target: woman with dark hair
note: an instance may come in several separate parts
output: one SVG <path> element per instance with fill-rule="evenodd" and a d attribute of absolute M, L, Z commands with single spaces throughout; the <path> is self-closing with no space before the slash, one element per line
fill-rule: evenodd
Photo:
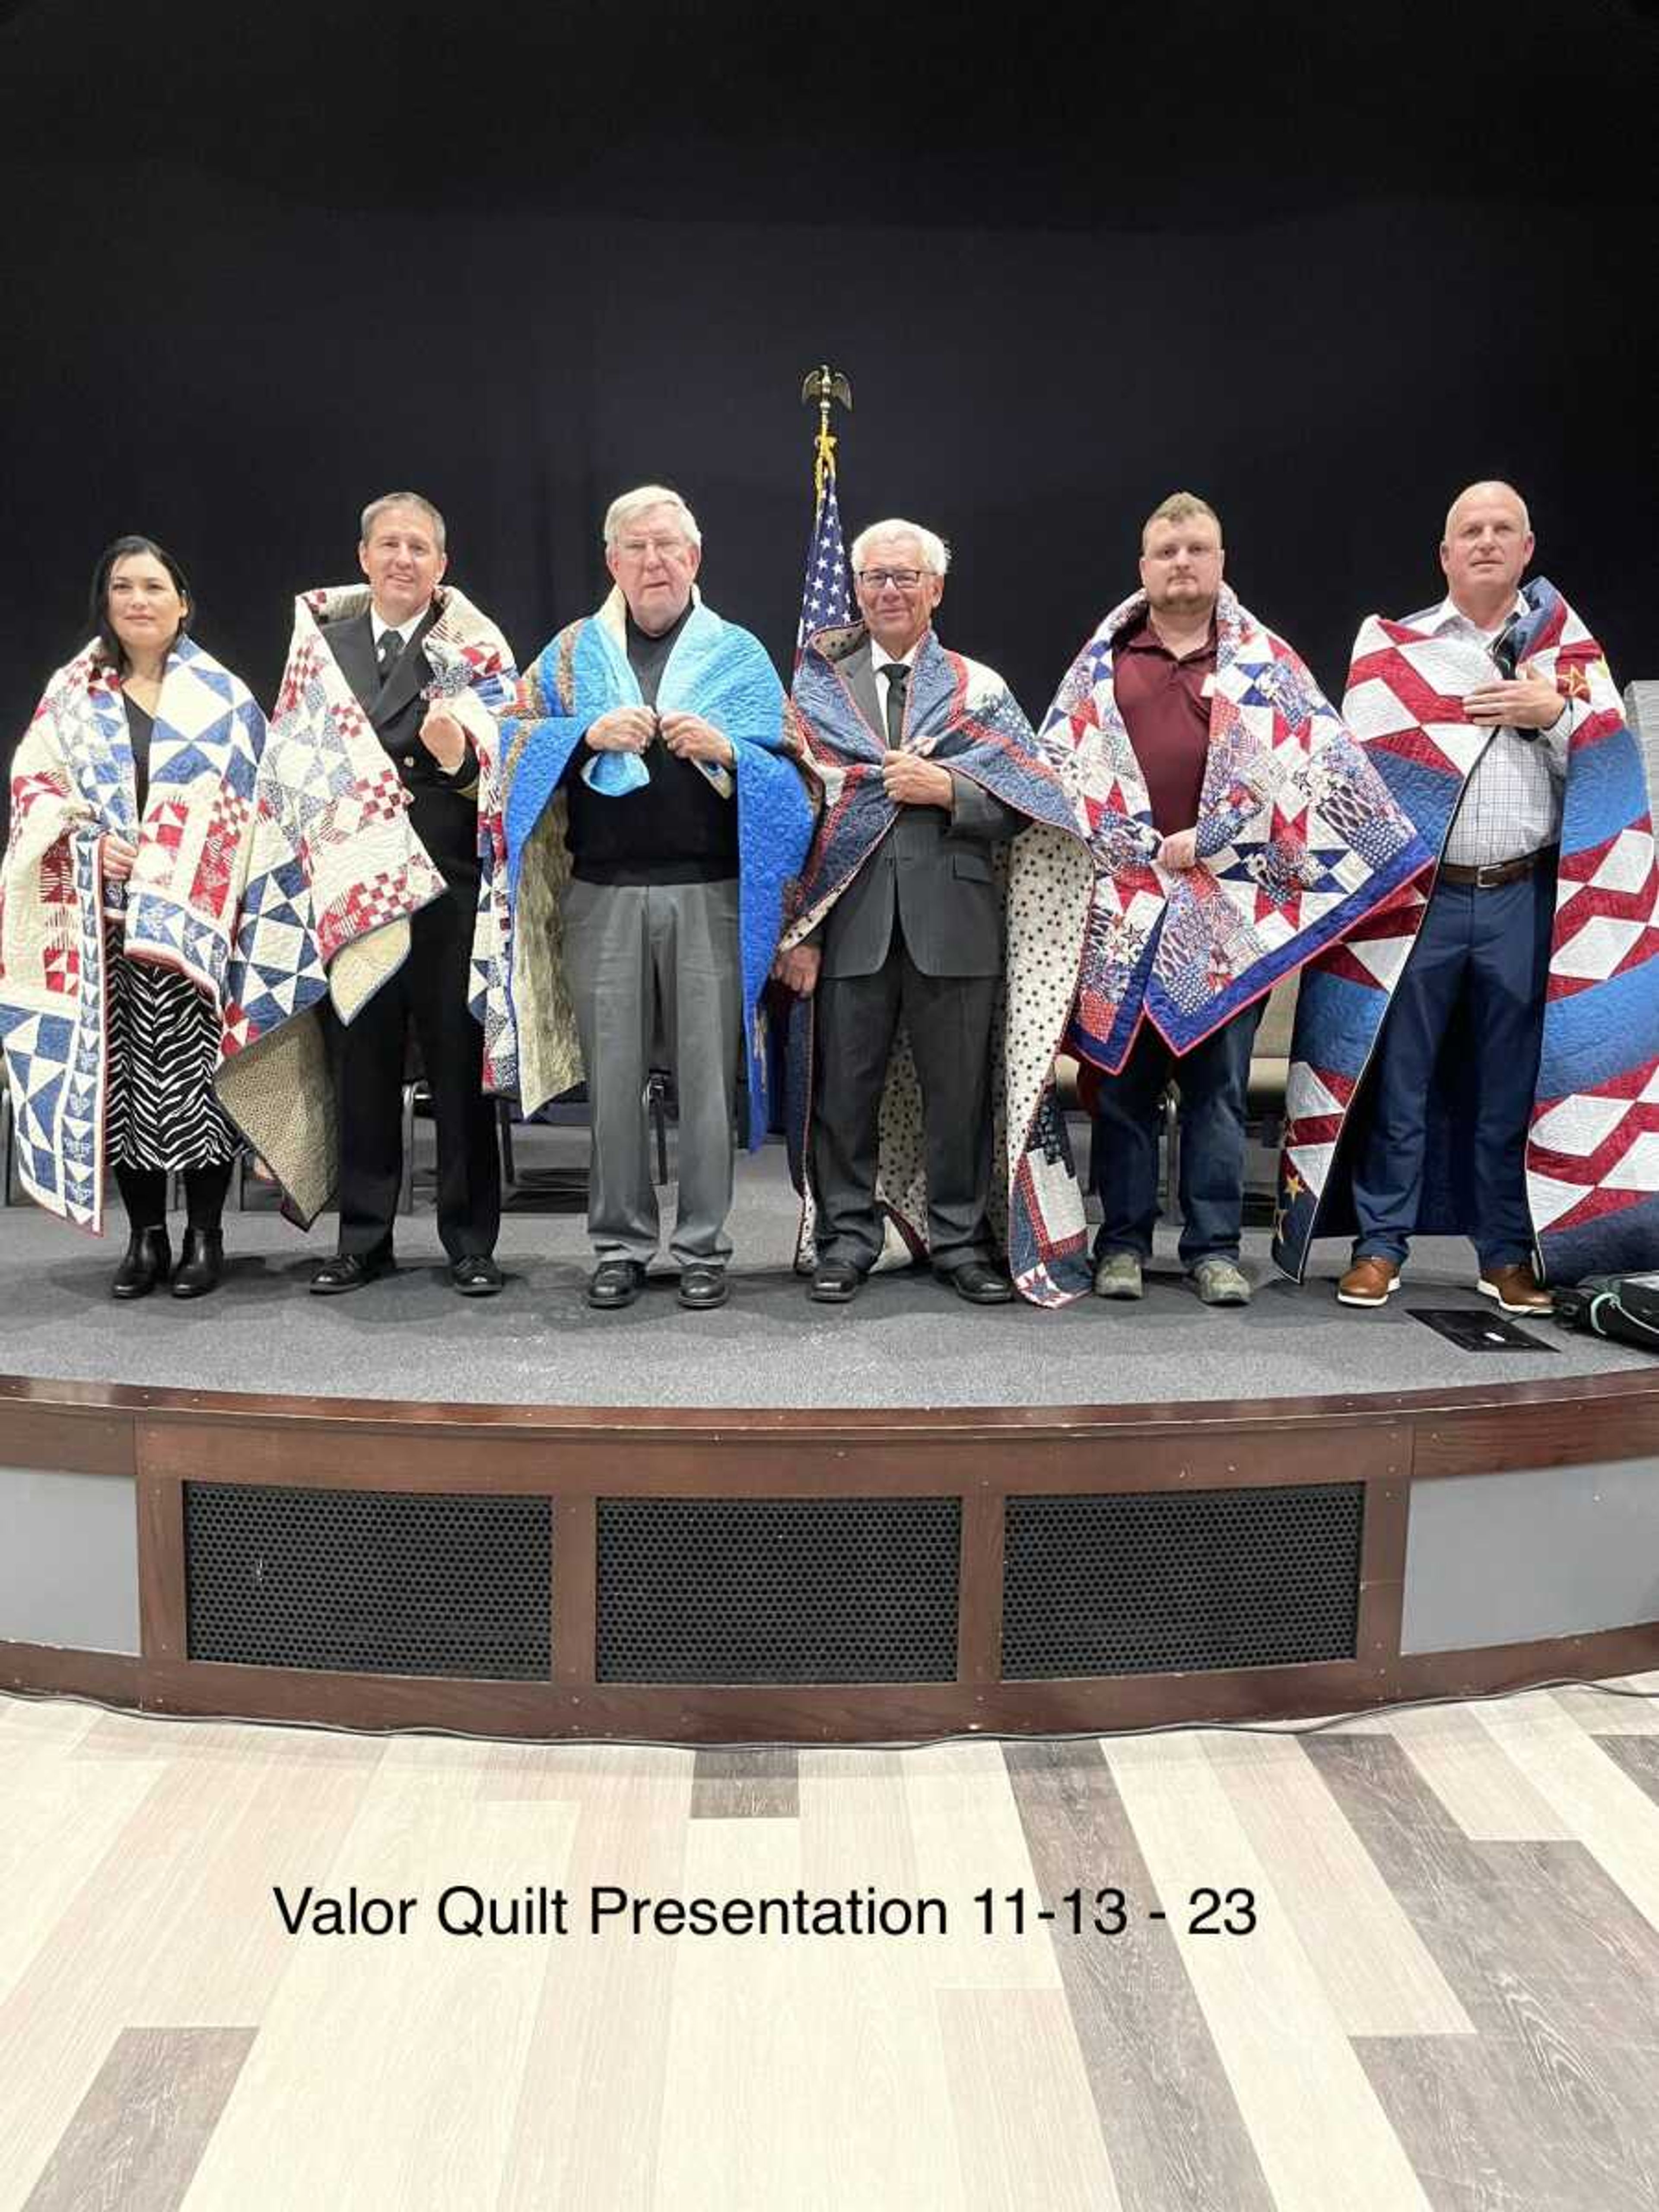
<path fill-rule="evenodd" d="M 10 836 L 0 882 L 0 1016 L 22 1183 L 45 1206 L 99 1233 L 105 1164 L 112 1164 L 131 1226 L 127 1250 L 111 1286 L 117 1299 L 142 1298 L 170 1277 L 173 1296 L 191 1299 L 214 1291 L 223 1270 L 222 1213 L 239 1139 L 213 1092 L 225 1013 L 224 983 L 247 857 L 250 798 L 264 737 L 264 720 L 244 685 L 188 636 L 191 596 L 178 562 L 150 538 L 127 535 L 107 548 L 94 573 L 91 641 L 53 676 L 14 761 Z M 173 1272 L 166 1222 L 167 1178 L 183 1172 L 188 1218 L 179 1267 Z"/>

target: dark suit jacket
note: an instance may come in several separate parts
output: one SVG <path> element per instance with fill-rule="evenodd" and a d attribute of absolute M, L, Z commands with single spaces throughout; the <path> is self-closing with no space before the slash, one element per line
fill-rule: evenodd
<path fill-rule="evenodd" d="M 380 684 L 369 611 L 326 625 L 323 633 L 343 672 L 411 796 L 410 823 L 428 854 L 453 890 L 476 893 L 478 872 L 477 787 L 478 765 L 470 741 L 465 758 L 453 774 L 445 773 L 417 735 L 428 707 L 421 692 L 434 673 L 421 646 L 440 611 L 434 603 L 405 647 L 387 683 Z"/>
<path fill-rule="evenodd" d="M 874 974 L 887 957 L 896 917 L 911 959 L 923 974 L 942 976 L 994 976 L 1003 966 L 1003 931 L 992 848 L 1024 828 L 1024 818 L 964 776 L 954 774 L 954 808 L 903 805 L 895 824 L 841 896 L 812 941 L 822 944 L 823 975 L 832 979 Z M 841 664 L 841 672 L 871 727 L 886 743 L 872 650 L 867 641 Z"/>

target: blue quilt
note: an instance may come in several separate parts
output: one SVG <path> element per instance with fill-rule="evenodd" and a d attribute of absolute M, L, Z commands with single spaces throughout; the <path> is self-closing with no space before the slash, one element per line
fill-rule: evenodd
<path fill-rule="evenodd" d="M 735 747 L 735 772 L 698 763 L 716 788 L 735 787 L 739 854 L 739 939 L 749 1098 L 747 1137 L 750 1150 L 763 1141 L 771 1112 L 766 1012 L 763 995 L 781 927 L 786 891 L 803 860 L 811 832 L 811 805 L 793 757 L 792 725 L 778 677 L 758 640 L 697 601 L 672 652 L 657 690 L 658 712 L 693 711 L 720 730 Z M 527 1114 L 556 1094 L 556 1079 L 531 1073 L 550 1065 L 547 1054 L 527 1050 L 526 1029 L 556 1022 L 557 979 L 545 975 L 535 946 L 519 944 L 526 855 L 542 832 L 574 751 L 594 721 L 613 708 L 643 704 L 641 689 L 627 658 L 623 595 L 615 591 L 601 610 L 560 631 L 524 674 L 502 725 L 507 932 L 485 1007 L 487 1084 L 495 1091 L 518 1094 Z M 633 788 L 645 771 L 633 757 L 607 754 L 592 761 L 589 781 L 600 792 Z"/>

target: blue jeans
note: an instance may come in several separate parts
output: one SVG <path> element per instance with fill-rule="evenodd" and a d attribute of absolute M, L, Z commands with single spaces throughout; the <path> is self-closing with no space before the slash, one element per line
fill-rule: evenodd
<path fill-rule="evenodd" d="M 1462 996 L 1477 1045 L 1472 1073 L 1474 1100 L 1472 1121 L 1458 1136 L 1470 1146 L 1471 1235 L 1483 1269 L 1527 1261 L 1534 1243 L 1525 1191 L 1524 1154 L 1540 1055 L 1555 890 L 1555 872 L 1547 866 L 1515 883 L 1492 889 L 1437 884 L 1392 999 L 1375 1057 L 1371 1122 L 1352 1179 L 1358 1233 L 1353 1255 L 1403 1260 L 1418 1219 L 1425 1179 L 1429 1100 L 1441 1044 Z"/>
<path fill-rule="evenodd" d="M 1252 1046 L 1266 1000 L 1259 1000 L 1178 1059 L 1150 1023 L 1143 1023 L 1124 1066 L 1116 1075 L 1103 1075 L 1096 1103 L 1091 1164 L 1093 1186 L 1101 1200 L 1103 1219 L 1094 1246 L 1097 1261 L 1117 1250 L 1150 1258 L 1156 1219 L 1161 1101 L 1172 1075 L 1180 1093 L 1179 1196 L 1182 1217 L 1179 1257 L 1188 1272 L 1205 1256 L 1238 1257 L 1243 1221 L 1246 1098 Z"/>

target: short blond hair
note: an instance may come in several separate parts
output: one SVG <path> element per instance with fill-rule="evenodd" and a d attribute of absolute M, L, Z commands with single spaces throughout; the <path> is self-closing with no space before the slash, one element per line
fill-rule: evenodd
<path fill-rule="evenodd" d="M 1165 522 L 1181 522 L 1196 515 L 1206 516 L 1215 524 L 1218 539 L 1222 535 L 1222 526 L 1215 509 L 1200 496 L 1189 491 L 1177 490 L 1166 496 L 1154 509 L 1143 524 L 1141 540 L 1144 551 L 1150 533 L 1154 526 Z"/>

